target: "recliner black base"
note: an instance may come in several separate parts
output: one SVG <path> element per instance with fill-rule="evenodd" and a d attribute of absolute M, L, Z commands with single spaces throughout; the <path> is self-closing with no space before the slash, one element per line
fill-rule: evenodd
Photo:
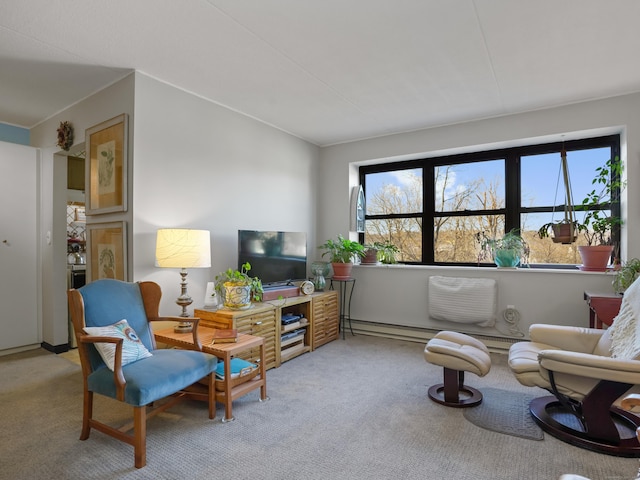
<path fill-rule="evenodd" d="M 633 414 L 615 407 L 609 408 L 610 420 L 615 426 L 618 433 L 617 438 L 604 439 L 580 426 L 581 422 L 575 417 L 574 413 L 564 407 L 555 396 L 547 396 L 534 399 L 530 405 L 530 411 L 534 419 L 541 429 L 560 440 L 578 447 L 601 453 L 615 456 L 640 458 L 640 443 L 636 435 L 636 430 L 640 425 L 640 418 Z M 605 418 L 602 422 L 596 422 L 601 425 L 610 422 Z M 560 422 L 563 416 L 571 421 Z M 596 425 L 595 421 L 591 424 Z"/>

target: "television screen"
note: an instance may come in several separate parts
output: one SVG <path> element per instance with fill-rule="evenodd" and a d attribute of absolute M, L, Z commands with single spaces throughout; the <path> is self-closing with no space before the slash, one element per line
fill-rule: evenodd
<path fill-rule="evenodd" d="M 293 281 L 306 280 L 307 245 L 306 240 L 306 233 L 300 232 L 238 230 L 238 268 L 247 261 L 251 264 L 250 276 L 260 278 L 265 287 L 286 284 Z"/>

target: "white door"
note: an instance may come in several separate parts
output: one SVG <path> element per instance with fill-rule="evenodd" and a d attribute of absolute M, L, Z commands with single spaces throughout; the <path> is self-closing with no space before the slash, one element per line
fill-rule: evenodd
<path fill-rule="evenodd" d="M 0 350 L 40 343 L 38 320 L 38 220 L 38 150 L 31 147 L 4 142 L 0 142 L 0 276 L 2 280 L 0 284 Z"/>

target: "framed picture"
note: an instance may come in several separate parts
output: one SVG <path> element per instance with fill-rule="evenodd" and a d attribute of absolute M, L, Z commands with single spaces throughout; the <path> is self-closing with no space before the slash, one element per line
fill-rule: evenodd
<path fill-rule="evenodd" d="M 86 215 L 92 215 L 127 211 L 127 187 L 128 115 L 123 114 L 86 130 L 86 156 L 88 163 L 86 170 Z"/>
<path fill-rule="evenodd" d="M 74 221 L 79 222 L 85 222 L 86 220 L 86 214 L 85 207 L 83 206 L 79 206 L 74 208 Z"/>
<path fill-rule="evenodd" d="M 116 222 L 91 224 L 87 225 L 89 252 L 89 269 L 90 281 L 106 278 L 112 278 L 127 281 L 127 246 L 126 223 L 123 221 Z"/>

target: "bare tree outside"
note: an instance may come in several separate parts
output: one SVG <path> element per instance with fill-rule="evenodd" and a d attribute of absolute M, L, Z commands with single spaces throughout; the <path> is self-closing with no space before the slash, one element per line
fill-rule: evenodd
<path fill-rule="evenodd" d="M 507 223 L 518 229 L 529 248 L 529 262 L 539 264 L 562 264 L 575 265 L 582 262 L 576 246 L 587 244 L 584 235 L 579 234 L 576 243 L 566 245 L 554 242 L 549 238 L 538 238 L 538 229 L 547 223 L 558 221 L 558 215 L 563 215 L 567 201 L 558 194 L 561 175 L 560 162 L 562 157 L 559 145 L 551 144 L 540 146 L 529 146 L 483 152 L 460 155 L 389 164 L 387 169 L 363 167 L 361 171 L 367 194 L 365 233 L 365 243 L 381 242 L 395 245 L 400 251 L 396 258 L 402 262 L 430 263 L 432 259 L 438 263 L 475 263 L 479 261 L 480 247 L 478 235 L 491 239 L 501 239 L 506 232 Z M 567 158 L 573 175 L 574 206 L 577 210 L 576 221 L 581 221 L 577 214 L 586 214 L 574 197 L 582 198 L 592 190 L 593 176 L 619 146 L 619 140 L 613 136 L 574 141 Z M 434 185 L 423 185 L 423 178 L 434 178 Z M 423 245 L 433 248 L 433 252 L 422 252 Z M 507 173 L 514 183 L 507 185 Z M 510 216 L 521 212 L 519 220 Z M 610 215 L 610 211 L 602 210 L 603 214 Z M 423 176 L 423 169 L 430 174 Z"/>

